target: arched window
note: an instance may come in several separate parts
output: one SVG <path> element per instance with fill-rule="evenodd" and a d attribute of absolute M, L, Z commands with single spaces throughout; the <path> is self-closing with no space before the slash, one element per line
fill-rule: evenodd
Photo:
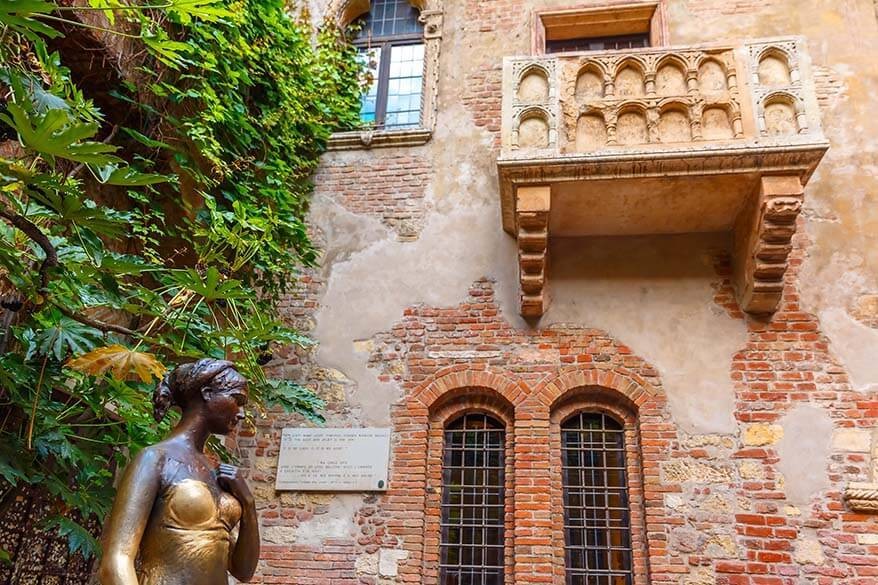
<path fill-rule="evenodd" d="M 360 54 L 367 66 L 371 82 L 362 99 L 361 118 L 364 122 L 373 123 L 377 128 L 392 129 L 420 127 L 423 86 L 425 45 L 423 39 L 423 27 L 418 18 L 418 11 L 406 0 L 371 0 L 370 10 L 355 22 L 360 28 L 354 43 L 360 48 Z"/>
<path fill-rule="evenodd" d="M 502 585 L 504 580 L 504 473 L 505 431 L 502 423 L 486 414 L 465 414 L 446 425 L 444 434 L 441 521 L 440 585 Z"/>
<path fill-rule="evenodd" d="M 624 428 L 617 420 L 603 413 L 581 412 L 561 423 L 562 468 L 566 578 L 567 585 L 632 585 L 632 558 L 630 508 L 626 467 Z"/>

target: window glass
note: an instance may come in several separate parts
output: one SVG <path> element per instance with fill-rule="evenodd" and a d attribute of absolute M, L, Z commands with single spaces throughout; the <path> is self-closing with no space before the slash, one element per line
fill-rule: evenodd
<path fill-rule="evenodd" d="M 491 417 L 480 414 L 467 414 L 447 425 L 444 433 L 441 532 L 440 585 L 502 585 L 504 580 L 504 476 L 505 432 L 501 423 Z"/>
<path fill-rule="evenodd" d="M 394 37 L 404 35 L 421 35 L 422 26 L 418 21 L 418 10 L 407 0 L 371 0 L 369 12 L 361 20 L 361 27 L 357 37 L 358 41 L 369 39 L 373 40 L 388 37 Z"/>
<path fill-rule="evenodd" d="M 423 85 L 424 44 L 409 45 L 395 46 L 391 47 L 389 70 L 387 96 L 387 105 L 385 119 L 385 127 L 389 128 L 416 127 L 420 121 L 422 89 Z"/>
<path fill-rule="evenodd" d="M 380 64 L 381 52 L 382 52 L 380 47 L 361 49 L 358 56 L 361 63 L 364 63 L 366 68 L 365 74 L 366 78 L 369 83 L 368 88 L 364 90 L 361 100 L 361 106 L 360 117 L 363 122 L 375 122 L 377 110 L 378 84 L 378 73 Z"/>
<path fill-rule="evenodd" d="M 369 12 L 357 21 L 358 30 L 355 42 L 359 45 L 361 58 L 367 65 L 367 75 L 371 82 L 362 98 L 361 111 L 361 120 L 378 128 L 397 129 L 419 127 L 421 122 L 424 60 L 423 27 L 418 20 L 418 12 L 408 0 L 372 0 Z"/>
<path fill-rule="evenodd" d="M 583 412 L 570 418 L 562 424 L 562 478 L 563 484 L 566 579 L 567 585 L 632 585 L 632 569 L 629 502 L 625 459 L 624 428 L 618 421 L 602 413 Z"/>

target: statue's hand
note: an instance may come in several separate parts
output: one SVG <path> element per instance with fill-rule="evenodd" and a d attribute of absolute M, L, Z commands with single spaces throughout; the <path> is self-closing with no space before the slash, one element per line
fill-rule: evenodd
<path fill-rule="evenodd" d="M 244 478 L 240 476 L 239 469 L 235 466 L 227 464 L 220 464 L 217 471 L 217 481 L 220 487 L 232 495 L 244 506 L 252 506 L 254 503 L 254 499 Z"/>

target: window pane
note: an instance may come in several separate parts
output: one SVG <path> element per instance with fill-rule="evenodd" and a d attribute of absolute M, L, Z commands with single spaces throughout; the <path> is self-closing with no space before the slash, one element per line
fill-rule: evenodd
<path fill-rule="evenodd" d="M 630 535 L 630 516 L 624 446 L 624 430 L 621 424 L 609 416 L 599 413 L 581 413 L 564 422 L 561 429 L 562 449 L 562 473 L 564 504 L 565 560 L 568 585 L 632 585 L 632 569 Z"/>
<path fill-rule="evenodd" d="M 366 70 L 364 74 L 369 85 L 367 89 L 363 94 L 361 98 L 361 104 L 360 117 L 363 122 L 376 122 L 378 87 L 378 73 L 380 69 L 381 51 L 380 47 L 377 48 L 364 48 L 359 51 L 358 58 L 365 66 Z"/>
<path fill-rule="evenodd" d="M 444 442 L 442 495 L 440 581 L 441 585 L 502 585 L 504 562 L 504 470 L 505 432 L 501 424 L 494 419 L 480 414 L 467 414 L 446 426 Z"/>
<path fill-rule="evenodd" d="M 385 122 L 385 127 L 394 128 L 417 127 L 420 121 L 423 79 L 424 57 L 424 44 L 419 44 L 391 46 L 387 92 L 387 104 Z"/>
<path fill-rule="evenodd" d="M 418 21 L 418 10 L 407 0 L 371 0 L 369 12 L 355 22 L 361 27 L 355 39 L 359 42 L 367 42 L 371 40 L 385 40 L 392 37 L 416 35 L 422 34 L 423 25 Z"/>

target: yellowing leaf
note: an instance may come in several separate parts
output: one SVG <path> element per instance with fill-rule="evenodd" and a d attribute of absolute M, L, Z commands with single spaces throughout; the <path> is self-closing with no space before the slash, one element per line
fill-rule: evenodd
<path fill-rule="evenodd" d="M 78 371 L 95 376 L 105 374 L 108 370 L 116 380 L 132 379 L 135 375 L 145 383 L 150 382 L 154 377 L 160 379 L 164 374 L 166 370 L 165 366 L 159 362 L 153 354 L 135 351 L 117 344 L 96 349 L 68 361 L 66 365 Z"/>

